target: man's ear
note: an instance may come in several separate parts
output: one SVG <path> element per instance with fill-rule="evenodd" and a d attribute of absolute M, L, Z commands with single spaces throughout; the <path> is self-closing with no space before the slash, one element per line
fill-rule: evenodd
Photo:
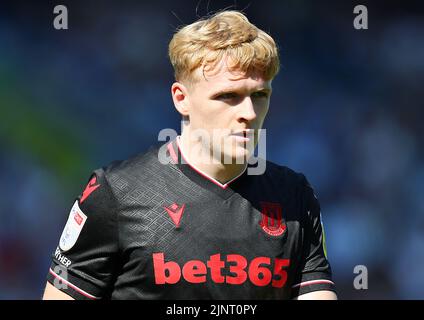
<path fill-rule="evenodd" d="M 171 92 L 174 105 L 178 112 L 183 116 L 189 116 L 190 107 L 190 103 L 188 93 L 188 89 L 185 85 L 180 82 L 175 82 L 171 87 Z"/>

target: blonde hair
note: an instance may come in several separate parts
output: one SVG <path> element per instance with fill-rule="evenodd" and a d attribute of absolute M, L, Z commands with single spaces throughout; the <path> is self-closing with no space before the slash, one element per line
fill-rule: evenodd
<path fill-rule="evenodd" d="M 199 67 L 203 68 L 202 72 L 213 69 L 224 58 L 230 58 L 231 63 L 229 67 L 230 71 L 241 71 L 245 73 L 252 71 L 259 71 L 266 80 L 271 80 L 278 72 L 280 66 L 277 47 L 272 37 L 248 21 L 247 17 L 240 12 L 231 10 L 217 13 L 209 17 L 204 18 L 182 28 L 175 33 L 169 44 L 169 57 L 174 70 L 175 79 L 178 81 L 187 80 L 192 83 L 194 79 L 193 72 Z"/>

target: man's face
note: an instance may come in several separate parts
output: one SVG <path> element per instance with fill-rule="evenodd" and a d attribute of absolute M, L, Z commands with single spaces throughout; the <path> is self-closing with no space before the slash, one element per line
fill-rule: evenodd
<path fill-rule="evenodd" d="M 196 70 L 197 81 L 188 89 L 189 113 L 189 132 L 202 132 L 202 145 L 207 150 L 214 151 L 215 160 L 218 154 L 221 158 L 216 160 L 223 161 L 230 159 L 233 164 L 235 159 L 247 159 L 251 156 L 258 141 L 258 132 L 261 128 L 269 107 L 271 91 L 271 81 L 266 81 L 259 72 L 252 72 L 245 74 L 241 72 L 230 71 L 222 60 L 213 71 L 203 73 L 200 69 Z M 210 136 L 205 139 L 204 135 Z"/>

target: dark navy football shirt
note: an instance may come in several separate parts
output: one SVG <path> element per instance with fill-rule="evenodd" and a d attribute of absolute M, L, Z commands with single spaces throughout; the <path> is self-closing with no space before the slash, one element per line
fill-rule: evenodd
<path fill-rule="evenodd" d="M 158 158 L 159 148 L 152 148 L 148 152 L 94 171 L 85 190 L 75 201 L 57 248 L 52 256 L 53 260 L 47 278 L 49 282 L 76 299 L 290 299 L 304 293 L 320 290 L 335 290 L 329 262 L 326 256 L 319 202 L 304 175 L 267 161 L 265 174 L 249 175 L 247 170 L 226 184 L 221 184 L 185 162 L 176 139 L 165 145 L 169 160 L 164 165 Z"/>

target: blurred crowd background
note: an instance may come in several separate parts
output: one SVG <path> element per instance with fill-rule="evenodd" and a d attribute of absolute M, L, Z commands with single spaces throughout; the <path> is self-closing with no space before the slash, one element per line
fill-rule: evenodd
<path fill-rule="evenodd" d="M 155 1 L 148 4 L 138 1 L 9 1 L 0 3 L 0 299 L 40 299 L 44 288 L 51 255 L 57 244 L 74 199 L 83 189 L 93 169 L 143 151 L 157 142 L 159 131 L 167 127 L 180 131 L 180 118 L 173 106 L 170 95 L 173 73 L 167 57 L 167 45 L 176 28 L 206 14 L 225 8 L 244 10 L 251 21 L 272 35 L 280 46 L 282 67 L 273 85 L 270 113 L 266 121 L 268 159 L 304 173 L 314 187 L 321 203 L 329 255 L 340 299 L 424 299 L 424 129 L 422 122 L 424 115 L 424 4 L 417 1 L 308 1 L 304 0 L 248 1 Z M 68 7 L 68 30 L 54 30 L 53 7 L 62 3 Z M 368 7 L 368 30 L 355 30 L 353 9 L 358 3 Z M 353 284 L 357 264 L 368 268 L 368 290 L 356 290 Z"/>

